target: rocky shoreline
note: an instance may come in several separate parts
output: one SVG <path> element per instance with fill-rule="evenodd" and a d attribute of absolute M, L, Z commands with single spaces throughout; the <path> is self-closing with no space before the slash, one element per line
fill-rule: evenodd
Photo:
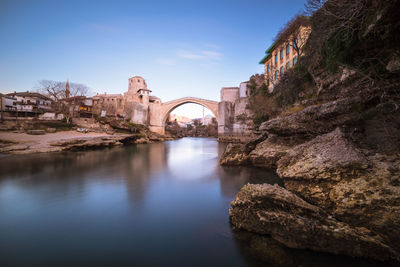
<path fill-rule="evenodd" d="M 85 134 L 74 131 L 68 131 L 64 132 L 61 132 L 36 136 L 32 136 L 22 133 L 0 132 L 0 153 L 9 154 L 24 154 L 41 153 L 67 151 L 74 151 L 91 150 L 112 147 L 135 144 L 145 144 L 170 140 L 174 140 L 174 138 L 155 134 L 146 135 L 114 133 L 114 134 L 101 133 L 93 134 L 89 133 Z"/>
<path fill-rule="evenodd" d="M 374 116 L 370 116 L 372 97 L 364 98 L 360 95 L 355 97 L 346 97 L 330 101 L 321 105 L 313 105 L 293 114 L 285 115 L 262 123 L 259 129 L 262 133 L 259 138 L 245 144 L 229 144 L 220 160 L 220 165 L 250 165 L 274 170 L 282 179 L 284 186 L 260 185 L 248 185 L 242 188 L 231 205 L 229 212 L 232 226 L 262 235 L 269 235 L 286 246 L 293 248 L 301 248 L 380 260 L 400 261 L 400 186 L 399 117 L 382 112 L 376 112 Z M 385 127 L 380 126 L 383 121 Z"/>
<path fill-rule="evenodd" d="M 2 123 L 6 130 L 0 131 L 0 153 L 13 154 L 25 154 L 66 151 L 91 150 L 133 144 L 147 144 L 157 142 L 167 141 L 176 139 L 174 136 L 162 135 L 152 132 L 146 127 L 142 125 L 137 125 L 124 120 L 118 120 L 111 118 L 103 118 L 99 120 L 91 119 L 74 119 L 74 124 L 69 125 L 59 122 L 25 121 L 16 123 L 9 121 Z M 49 123 L 58 128 L 49 128 L 53 130 L 51 131 L 47 128 Z"/>

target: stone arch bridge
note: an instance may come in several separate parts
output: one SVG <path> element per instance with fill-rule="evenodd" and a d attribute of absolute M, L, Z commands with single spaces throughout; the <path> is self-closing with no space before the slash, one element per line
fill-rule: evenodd
<path fill-rule="evenodd" d="M 193 97 L 184 97 L 178 99 L 162 103 L 159 105 L 151 105 L 149 108 L 150 117 L 149 126 L 150 130 L 161 134 L 165 134 L 165 125 L 169 115 L 171 111 L 180 106 L 184 104 L 191 103 L 198 104 L 207 108 L 212 112 L 218 120 L 218 103 L 220 102 L 210 100 Z"/>

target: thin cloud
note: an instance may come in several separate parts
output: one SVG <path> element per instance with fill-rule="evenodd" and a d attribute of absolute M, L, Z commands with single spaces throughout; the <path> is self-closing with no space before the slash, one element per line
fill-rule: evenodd
<path fill-rule="evenodd" d="M 178 56 L 185 59 L 191 59 L 195 60 L 204 59 L 217 59 L 223 56 L 222 55 L 222 54 L 218 52 L 214 51 L 207 50 L 195 52 L 193 51 L 183 50 L 179 50 L 177 53 Z"/>
<path fill-rule="evenodd" d="M 179 57 L 187 59 L 200 59 L 204 58 L 204 55 L 194 52 L 183 50 L 179 50 L 177 54 L 178 54 Z"/>
<path fill-rule="evenodd" d="M 206 56 L 206 57 L 213 58 L 218 58 L 222 57 L 222 54 L 218 52 L 212 51 L 202 51 L 202 54 Z"/>

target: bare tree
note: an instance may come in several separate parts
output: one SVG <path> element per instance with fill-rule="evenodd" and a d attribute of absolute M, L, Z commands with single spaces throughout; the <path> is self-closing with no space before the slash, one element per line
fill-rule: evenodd
<path fill-rule="evenodd" d="M 82 102 L 85 96 L 87 96 L 90 90 L 86 85 L 78 83 L 69 83 L 69 96 L 70 97 L 66 98 L 66 82 L 55 81 L 49 80 L 41 80 L 36 88 L 38 92 L 48 96 L 54 101 L 55 101 L 54 106 L 56 112 L 63 114 L 67 122 L 69 123 L 71 118 L 73 117 L 76 111 L 76 107 Z"/>
<path fill-rule="evenodd" d="M 299 58 L 302 54 L 302 47 L 305 43 L 311 31 L 311 24 L 309 18 L 303 15 L 297 15 L 290 20 L 289 20 L 283 28 L 279 32 L 275 38 L 274 42 L 278 45 L 284 43 L 292 47 L 296 52 Z"/>
<path fill-rule="evenodd" d="M 38 92 L 46 95 L 51 98 L 55 101 L 58 101 L 66 98 L 66 82 L 55 81 L 51 80 L 41 80 L 36 88 Z M 88 87 L 86 85 L 78 83 L 69 83 L 69 97 L 83 96 L 87 96 L 90 91 Z"/>
<path fill-rule="evenodd" d="M 48 96 L 49 97 L 54 101 L 58 101 L 63 98 L 65 98 L 65 85 L 63 88 L 63 83 L 61 82 L 49 80 L 41 80 L 36 88 L 38 92 Z"/>

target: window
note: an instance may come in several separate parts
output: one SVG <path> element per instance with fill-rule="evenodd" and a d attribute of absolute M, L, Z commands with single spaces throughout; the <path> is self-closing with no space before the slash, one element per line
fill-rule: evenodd
<path fill-rule="evenodd" d="M 267 86 L 271 85 L 270 84 L 270 80 L 268 79 L 267 79 Z"/>
<path fill-rule="evenodd" d="M 269 73 L 269 68 L 270 68 L 268 64 L 267 66 L 267 73 Z"/>
<path fill-rule="evenodd" d="M 278 61 L 278 56 L 279 55 L 275 54 L 275 62 L 277 65 Z"/>
<path fill-rule="evenodd" d="M 278 71 L 275 71 L 275 81 L 278 77 Z"/>
<path fill-rule="evenodd" d="M 140 83 L 140 80 L 138 78 L 137 82 Z"/>
<path fill-rule="evenodd" d="M 288 56 L 290 53 L 290 46 L 291 45 L 287 44 L 286 49 L 286 55 Z"/>
<path fill-rule="evenodd" d="M 286 69 L 289 69 L 290 67 L 290 62 L 289 60 L 286 64 Z"/>
<path fill-rule="evenodd" d="M 283 49 L 281 49 L 280 52 L 280 59 L 283 59 Z"/>
<path fill-rule="evenodd" d="M 296 49 L 297 48 L 296 44 L 297 42 L 297 38 L 293 39 L 293 48 Z"/>
<path fill-rule="evenodd" d="M 284 70 L 283 66 L 281 66 L 280 69 L 280 74 L 282 75 Z"/>
<path fill-rule="evenodd" d="M 297 57 L 294 57 L 293 60 L 293 67 L 295 65 L 297 61 Z"/>

